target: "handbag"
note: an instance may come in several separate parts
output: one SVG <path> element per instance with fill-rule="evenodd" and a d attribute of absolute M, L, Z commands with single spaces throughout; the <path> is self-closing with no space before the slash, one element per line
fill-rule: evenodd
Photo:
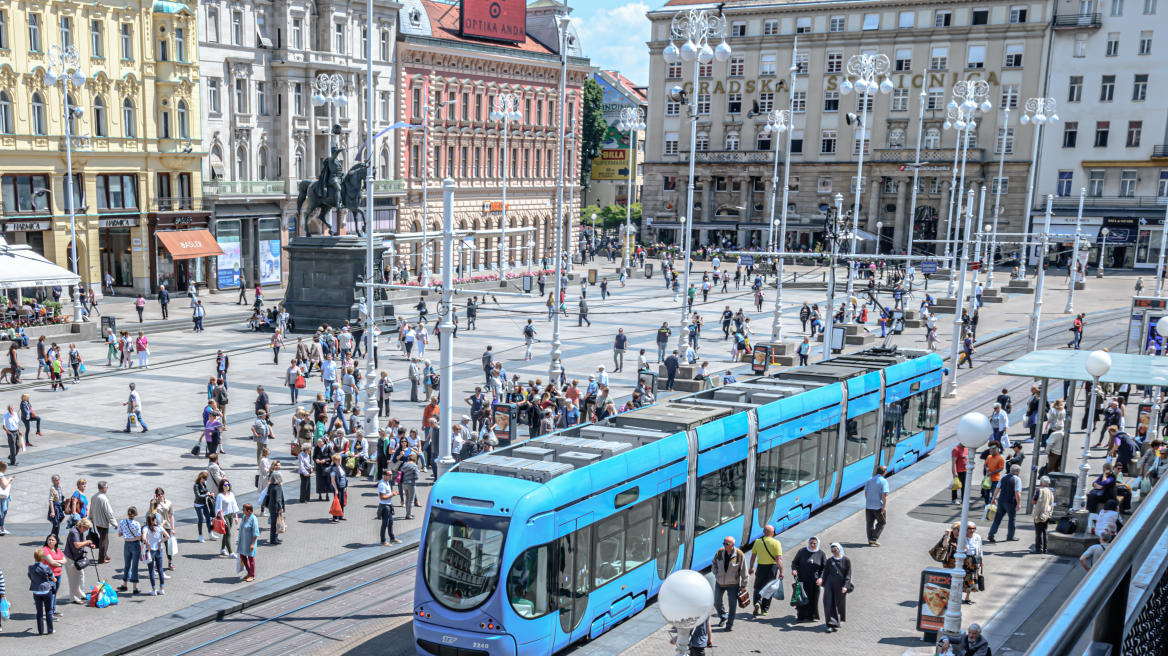
<path fill-rule="evenodd" d="M 152 560 L 152 552 L 148 549 L 144 549 L 141 553 L 140 557 L 140 561 L 146 563 L 150 563 Z"/>
<path fill-rule="evenodd" d="M 0 600 L 0 618 L 4 619 L 6 620 L 10 618 L 10 603 L 6 597 L 1 599 Z"/>
<path fill-rule="evenodd" d="M 937 562 L 945 562 L 948 550 L 947 539 L 947 534 L 943 536 L 934 547 L 930 549 L 929 554 L 932 559 Z"/>
<path fill-rule="evenodd" d="M 750 599 L 750 594 L 745 588 L 741 588 L 738 594 L 737 602 L 739 608 L 745 608 L 749 605 Z"/>
<path fill-rule="evenodd" d="M 226 535 L 226 524 L 223 518 L 221 516 L 215 518 L 212 523 L 212 533 L 216 534 L 220 537 Z"/>
<path fill-rule="evenodd" d="M 802 583 L 796 580 L 793 585 L 792 597 L 790 603 L 793 606 L 799 606 L 807 604 L 809 600 L 804 590 Z"/>
<path fill-rule="evenodd" d="M 201 443 L 196 443 L 192 448 L 190 453 L 194 456 L 199 456 L 201 451 Z"/>
<path fill-rule="evenodd" d="M 302 449 L 298 441 L 291 442 L 291 455 L 295 457 L 301 453 Z"/>
<path fill-rule="evenodd" d="M 330 509 L 330 515 L 337 517 L 343 516 L 343 510 L 338 496 L 334 495 Z"/>
<path fill-rule="evenodd" d="M 306 381 L 303 375 L 299 375 L 298 374 L 293 386 L 297 389 L 304 389 L 306 386 Z"/>
<path fill-rule="evenodd" d="M 1078 526 L 1078 521 L 1069 515 L 1067 515 L 1059 519 L 1055 529 L 1057 533 L 1068 535 L 1074 534 L 1077 530 Z"/>

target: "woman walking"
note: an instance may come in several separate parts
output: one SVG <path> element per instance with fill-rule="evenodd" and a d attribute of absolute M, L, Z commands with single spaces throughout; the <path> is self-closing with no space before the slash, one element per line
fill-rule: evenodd
<path fill-rule="evenodd" d="M 798 552 L 791 563 L 791 573 L 796 582 L 801 586 L 807 602 L 797 607 L 797 623 L 820 621 L 819 604 L 820 592 L 816 582 L 827 558 L 825 553 L 820 548 L 820 542 L 818 537 L 813 536 L 808 540 L 807 545 Z"/>
<path fill-rule="evenodd" d="M 406 519 L 414 519 L 413 508 L 417 503 L 416 498 L 416 485 L 420 472 L 417 463 L 417 456 L 411 452 L 406 461 L 400 468 L 401 478 L 401 488 L 404 494 L 403 499 L 403 506 L 406 510 L 407 514 Z"/>
<path fill-rule="evenodd" d="M 151 583 L 151 591 L 147 594 L 152 596 L 165 594 L 164 588 L 166 576 L 163 571 L 162 562 L 162 551 L 165 543 L 171 535 L 159 522 L 157 514 L 151 513 L 146 516 L 146 526 L 143 532 L 143 541 L 146 545 L 147 557 L 147 566 Z M 156 589 L 154 576 L 157 569 L 158 583 Z"/>
<path fill-rule="evenodd" d="M 176 535 L 173 513 L 173 503 L 166 498 L 163 488 L 157 487 L 154 492 L 155 496 L 151 503 L 151 514 L 157 514 L 161 526 L 167 529 L 170 535 Z M 167 544 L 166 552 L 167 560 L 167 570 L 174 571 L 172 551 Z"/>
<path fill-rule="evenodd" d="M 18 362 L 17 353 L 19 346 L 15 341 L 9 347 L 8 355 L 10 364 L 10 382 L 13 384 L 18 384 L 21 382 L 20 375 L 21 369 Z"/>
<path fill-rule="evenodd" d="M 80 383 L 80 369 L 82 365 L 82 358 L 80 352 L 73 343 L 70 342 L 68 355 L 69 361 L 69 365 L 73 375 L 73 383 Z"/>
<path fill-rule="evenodd" d="M 0 536 L 9 534 L 4 528 L 5 517 L 8 511 L 13 481 L 16 476 L 5 476 L 8 465 L 4 462 L 0 462 Z"/>
<path fill-rule="evenodd" d="M 797 347 L 797 354 L 799 358 L 799 366 L 807 366 L 810 349 L 809 337 L 804 337 L 801 344 Z"/>
<path fill-rule="evenodd" d="M 112 359 L 115 355 L 119 355 L 118 340 L 113 329 L 107 328 L 106 340 L 107 346 L 107 366 L 112 366 Z"/>
<path fill-rule="evenodd" d="M 1042 476 L 1039 481 L 1041 486 L 1038 490 L 1036 502 L 1033 508 L 1033 515 L 1035 527 L 1035 544 L 1030 553 L 1041 554 L 1047 554 L 1047 526 L 1053 514 L 1054 500 L 1053 492 L 1050 487 L 1050 479 L 1046 476 Z"/>
<path fill-rule="evenodd" d="M 845 556 L 843 547 L 838 543 L 832 543 L 830 547 L 832 556 L 826 559 L 817 577 L 816 584 L 823 587 L 824 613 L 827 633 L 837 632 L 846 618 L 846 597 L 853 587 L 851 581 L 852 568 L 850 560 Z"/>
<path fill-rule="evenodd" d="M 65 556 L 58 545 L 58 540 L 56 536 L 48 535 L 43 544 L 44 556 L 42 560 L 50 569 L 55 577 L 53 582 L 50 609 L 50 613 L 55 618 L 63 615 L 57 609 L 57 595 L 63 573 L 62 568 L 67 565 Z"/>
<path fill-rule="evenodd" d="M 216 498 L 215 506 L 216 518 L 223 520 L 225 528 L 221 542 L 221 556 L 235 556 L 230 550 L 231 544 L 231 534 L 233 527 L 239 520 L 239 507 L 231 490 L 231 483 L 224 479 L 220 484 L 220 491 Z"/>
<path fill-rule="evenodd" d="M 347 481 L 342 464 L 342 457 L 339 453 L 331 456 L 332 465 L 328 474 L 329 482 L 332 490 L 335 495 L 335 501 L 339 506 L 339 514 L 335 508 L 330 511 L 333 515 L 332 522 L 345 521 L 344 510 L 346 504 L 347 498 L 346 490 L 347 486 Z"/>
<path fill-rule="evenodd" d="M 302 447 L 297 460 L 297 470 L 300 478 L 299 499 L 299 503 L 304 504 L 310 501 L 312 475 L 313 471 L 312 450 L 308 449 Z"/>
<path fill-rule="evenodd" d="M 329 469 L 333 454 L 331 445 L 322 437 L 318 437 L 312 455 L 316 477 L 316 492 L 318 496 L 318 501 L 324 501 L 326 496 L 332 492 L 329 476 Z M 325 420 L 322 414 L 317 423 L 317 432 L 323 435 L 322 426 Z"/>
<path fill-rule="evenodd" d="M 278 327 L 273 334 L 271 340 L 270 345 L 273 350 L 274 355 L 273 364 L 278 364 L 278 357 L 280 349 L 283 345 L 282 332 Z M 294 399 L 292 403 L 296 403 Z"/>
<path fill-rule="evenodd" d="M 273 462 L 268 484 L 264 498 L 264 507 L 268 510 L 270 517 L 270 525 L 269 544 L 276 545 L 283 543 L 277 537 L 279 525 L 284 522 L 285 501 L 282 487 L 283 479 L 281 472 L 281 462 L 277 460 Z"/>
<path fill-rule="evenodd" d="M 117 528 L 118 535 L 124 538 L 123 554 L 125 563 L 122 576 L 123 584 L 117 588 L 119 592 L 128 592 L 129 584 L 133 583 L 133 594 L 141 594 L 138 588 L 139 576 L 139 563 L 141 559 L 143 534 L 141 524 L 136 520 L 137 512 L 136 507 L 130 507 L 127 511 L 127 518 L 120 521 Z"/>
<path fill-rule="evenodd" d="M 204 542 L 203 531 L 204 523 L 210 533 L 212 526 L 214 503 L 209 491 L 207 483 L 209 475 L 206 471 L 200 471 L 193 486 L 194 496 L 194 508 L 197 516 L 198 538 L 199 543 Z"/>
<path fill-rule="evenodd" d="M 30 590 L 33 596 L 39 635 L 44 635 L 46 620 L 49 634 L 54 634 L 52 608 L 52 592 L 54 583 L 56 579 L 51 569 L 44 561 L 45 553 L 41 547 L 34 551 L 34 564 L 30 565 L 28 571 L 28 576 L 30 580 Z"/>
<path fill-rule="evenodd" d="M 303 379 L 303 373 L 300 369 L 298 360 L 293 359 L 285 375 L 285 385 L 289 388 L 292 406 L 297 403 L 299 389 L 297 386 L 299 380 Z M 278 351 L 278 347 L 274 347 Z"/>
<path fill-rule="evenodd" d="M 244 582 L 253 582 L 255 577 L 255 560 L 260 530 L 258 520 L 253 513 L 253 508 L 251 504 L 243 504 L 243 511 L 244 516 L 240 526 L 240 532 L 237 547 L 237 553 L 245 569 Z"/>
<path fill-rule="evenodd" d="M 59 475 L 53 475 L 50 490 L 49 505 L 47 517 L 50 522 L 51 526 L 50 534 L 55 537 L 59 537 L 60 526 L 64 519 L 64 507 L 65 496 L 61 487 Z"/>

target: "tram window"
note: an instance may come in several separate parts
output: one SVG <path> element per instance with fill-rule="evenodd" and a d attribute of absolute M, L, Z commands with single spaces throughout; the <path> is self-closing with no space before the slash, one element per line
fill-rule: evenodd
<path fill-rule="evenodd" d="M 923 392 L 922 415 L 921 430 L 931 430 L 937 427 L 939 420 L 940 396 L 940 387 L 934 387 Z"/>
<path fill-rule="evenodd" d="M 677 560 L 678 550 L 684 539 L 684 522 L 686 503 L 686 486 L 682 485 L 661 495 L 657 520 L 656 539 L 654 547 L 659 578 L 664 579 L 670 573 Z"/>
<path fill-rule="evenodd" d="M 652 520 L 654 513 L 654 501 L 650 499 L 640 504 L 629 511 L 627 518 L 628 527 L 625 540 L 625 570 L 629 571 L 645 563 L 650 559 L 652 547 Z"/>
<path fill-rule="evenodd" d="M 838 443 L 838 428 L 833 426 L 817 432 L 812 437 L 816 438 L 819 448 L 816 472 L 816 478 L 821 480 L 830 476 L 834 473 L 836 466 L 836 450 Z"/>
<path fill-rule="evenodd" d="M 745 493 L 745 460 L 706 474 L 701 478 L 698 505 L 698 523 L 696 527 L 696 534 L 701 534 L 744 513 Z"/>
<path fill-rule="evenodd" d="M 552 567 L 551 557 L 552 551 L 547 544 L 528 549 L 519 556 L 513 564 L 507 578 L 507 593 L 512 607 L 520 617 L 532 619 L 543 616 L 553 609 L 556 592 L 554 576 L 550 576 Z"/>
<path fill-rule="evenodd" d="M 885 412 L 884 442 L 885 446 L 893 446 L 907 436 L 904 424 L 904 418 L 908 400 L 906 398 L 889 403 L 886 407 Z"/>
<path fill-rule="evenodd" d="M 770 519 L 780 488 L 780 448 L 774 448 L 758 454 L 757 459 L 755 502 L 756 506 L 759 510 L 760 521 L 765 522 Z"/>
<path fill-rule="evenodd" d="M 848 420 L 845 449 L 845 466 L 863 459 L 875 453 L 876 447 L 876 434 L 877 412 L 872 411 Z"/>
<path fill-rule="evenodd" d="M 560 614 L 561 628 L 566 632 L 571 632 L 580 624 L 586 613 L 590 579 L 590 554 L 592 526 L 587 526 L 557 540 L 558 550 L 556 563 L 557 579 L 555 586 Z"/>
<path fill-rule="evenodd" d="M 781 459 L 780 476 L 781 488 L 781 493 L 785 494 L 796 489 L 799 485 L 799 460 L 801 445 L 799 440 L 795 440 L 785 444 L 780 447 Z"/>
<path fill-rule="evenodd" d="M 621 508 L 635 502 L 639 496 L 639 487 L 635 487 L 616 493 L 614 507 L 617 508 Z"/>
<path fill-rule="evenodd" d="M 597 529 L 596 562 L 593 587 L 598 587 L 624 573 L 624 515 L 619 515 L 598 525 Z"/>
<path fill-rule="evenodd" d="M 800 461 L 800 467 L 798 473 L 798 485 L 800 486 L 808 484 L 815 480 L 815 473 L 817 469 L 818 459 L 817 447 L 819 446 L 818 434 L 804 435 L 800 442 L 802 442 Z"/>
<path fill-rule="evenodd" d="M 462 611 L 476 608 L 488 599 L 499 581 L 500 557 L 503 550 L 508 521 L 504 518 L 438 509 L 432 509 L 426 542 L 423 569 L 426 584 L 434 598 L 447 608 Z"/>

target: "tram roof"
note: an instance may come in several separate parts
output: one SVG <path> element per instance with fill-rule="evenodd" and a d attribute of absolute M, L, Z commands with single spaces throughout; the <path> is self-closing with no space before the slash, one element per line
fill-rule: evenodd
<path fill-rule="evenodd" d="M 1040 350 L 1029 353 L 998 368 L 997 373 L 1005 375 L 1049 379 L 1084 381 L 1094 380 L 1085 367 L 1090 351 L 1080 350 Z M 1101 382 L 1151 386 L 1168 386 L 1168 358 L 1154 356 L 1113 353 L 1108 352 L 1112 362 L 1110 370 L 1100 378 Z"/>

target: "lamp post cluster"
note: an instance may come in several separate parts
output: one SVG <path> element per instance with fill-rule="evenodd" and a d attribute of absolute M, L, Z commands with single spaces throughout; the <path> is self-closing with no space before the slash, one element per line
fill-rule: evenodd
<path fill-rule="evenodd" d="M 66 185 L 66 198 L 70 219 L 72 272 L 79 276 L 77 249 L 75 206 L 71 155 L 72 139 L 72 127 L 75 117 L 80 117 L 83 113 L 83 108 L 71 106 L 69 102 L 69 86 L 78 89 L 85 85 L 86 78 L 79 70 L 80 57 L 76 47 L 71 45 L 62 50 L 58 45 L 51 45 L 48 54 L 48 69 L 43 74 L 43 80 L 46 87 L 55 87 L 59 80 L 63 86 L 62 101 L 64 110 L 66 162 L 67 166 Z M 83 319 L 80 297 L 80 278 L 72 296 L 73 304 L 73 323 L 81 323 Z"/>
<path fill-rule="evenodd" d="M 633 191 L 635 182 L 636 154 L 636 145 L 637 133 L 646 129 L 645 116 L 644 110 L 639 107 L 626 107 L 621 110 L 620 122 L 618 124 L 618 130 L 630 132 L 629 153 L 629 179 L 626 196 L 626 215 L 624 255 L 624 267 L 627 273 L 630 267 L 630 244 L 632 240 L 633 230 L 631 223 L 631 205 L 633 201 Z"/>
<path fill-rule="evenodd" d="M 1021 124 L 1025 125 L 1033 121 L 1036 127 L 1032 148 L 1031 162 L 1037 161 L 1037 154 L 1041 127 L 1048 122 L 1057 123 L 1058 117 L 1055 111 L 1057 102 L 1052 98 L 1031 98 L 1026 101 L 1023 114 L 1019 119 Z M 1036 167 L 1031 165 L 1028 177 L 1027 188 L 1027 198 L 1024 208 L 1027 218 L 1024 225 L 1029 223 L 1028 217 L 1032 206 L 1034 180 Z M 1026 259 L 1027 246 L 1023 243 L 1021 261 L 1019 265 L 1020 277 L 1025 278 Z M 1024 226 L 1023 232 L 1027 231 Z"/>
<path fill-rule="evenodd" d="M 693 89 L 698 89 L 700 64 L 707 64 L 716 58 L 720 62 L 728 60 L 732 49 L 725 40 L 726 19 L 722 14 L 707 10 L 685 10 L 674 15 L 670 29 L 671 41 L 662 54 L 667 63 L 675 63 L 680 60 L 689 63 L 695 63 L 693 73 Z M 685 350 L 689 320 L 688 291 L 690 283 L 690 262 L 691 238 L 694 201 L 697 118 L 696 94 L 688 94 L 680 87 L 674 87 L 670 93 L 671 100 L 689 105 L 689 121 L 691 126 L 687 204 L 685 208 L 686 216 L 682 217 L 684 225 L 683 277 L 681 322 L 678 339 L 679 350 Z M 714 49 L 709 44 L 710 38 L 722 37 L 721 43 Z M 685 38 L 684 43 L 679 49 L 673 41 Z"/>
<path fill-rule="evenodd" d="M 782 217 L 778 222 L 774 219 L 775 199 L 778 183 L 778 143 L 776 138 L 776 152 L 772 182 L 771 207 L 769 220 L 771 233 L 769 241 L 776 253 L 785 251 L 786 223 L 789 187 L 790 154 L 788 146 L 784 168 L 783 202 Z M 776 266 L 777 279 L 771 338 L 772 342 L 782 342 L 781 314 L 783 266 L 784 258 L 778 255 Z M 774 132 L 780 136 L 791 129 L 791 110 L 786 110 L 773 110 L 767 116 L 767 122 L 763 129 L 768 134 Z M 777 235 L 775 230 L 776 222 L 779 228 Z"/>
<path fill-rule="evenodd" d="M 509 131 L 508 122 L 518 122 L 522 120 L 522 115 L 519 109 L 520 105 L 520 97 L 514 93 L 501 93 L 495 96 L 493 109 L 490 114 L 490 119 L 494 121 L 501 121 L 503 125 L 503 146 L 504 154 L 502 184 L 502 199 L 501 232 L 499 248 L 499 261 L 500 280 L 505 280 L 507 263 L 506 242 L 506 221 L 507 204 L 506 200 L 508 168 L 509 164 L 509 149 L 507 145 Z"/>
<path fill-rule="evenodd" d="M 946 259 L 950 274 L 948 297 L 953 299 L 955 292 L 955 274 L 953 266 L 957 254 L 956 245 L 960 236 L 956 218 L 959 220 L 962 206 L 962 195 L 964 188 L 965 168 L 970 136 L 977 126 L 976 115 L 979 108 L 982 113 L 987 113 L 992 110 L 992 104 L 987 100 L 989 88 L 987 82 L 980 80 L 958 81 L 952 88 L 953 97 L 947 107 L 947 119 L 943 125 L 946 130 L 956 126 L 958 133 L 958 143 L 955 155 L 952 187 L 958 191 L 952 196 L 948 224 L 946 228 Z"/>

